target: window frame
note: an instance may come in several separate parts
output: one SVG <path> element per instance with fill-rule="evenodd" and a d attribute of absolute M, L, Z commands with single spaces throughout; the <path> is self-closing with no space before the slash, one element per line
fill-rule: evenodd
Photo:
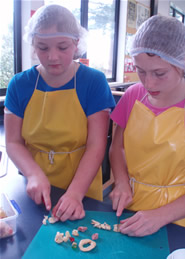
<path fill-rule="evenodd" d="M 21 72 L 22 68 L 21 53 L 21 15 L 21 0 L 13 0 L 13 39 L 14 57 L 14 74 Z M 0 96 L 5 96 L 6 94 L 7 88 L 4 88 L 0 89 Z"/>
<path fill-rule="evenodd" d="M 117 64 L 118 46 L 119 21 L 119 14 L 120 4 L 120 0 L 115 0 L 115 15 L 114 22 L 115 20 L 114 27 L 114 37 L 113 54 L 112 71 L 112 77 L 110 78 L 106 78 L 108 82 L 116 82 Z M 80 18 L 80 22 L 82 26 L 88 30 L 88 6 L 89 0 L 81 0 L 81 7 L 80 14 L 81 12 Z M 85 58 L 86 58 L 86 54 L 82 57 Z"/>
<path fill-rule="evenodd" d="M 22 50 L 22 43 L 21 45 L 22 34 L 21 25 L 22 27 L 21 14 L 21 0 L 13 0 L 13 37 L 14 59 L 14 74 L 18 73 L 22 71 L 22 60 L 21 56 Z M 115 16 L 114 37 L 113 53 L 112 72 L 112 77 L 107 79 L 108 82 L 116 82 L 117 66 L 118 45 L 119 23 L 119 16 L 120 0 L 115 0 Z M 81 11 L 80 9 L 81 14 L 80 21 L 82 26 L 88 29 L 88 0 L 81 0 Z M 0 96 L 5 96 L 6 94 L 7 88 L 2 88 L 4 89 L 0 89 Z M 86 54 L 83 56 L 86 57 Z"/>
<path fill-rule="evenodd" d="M 178 18 L 176 16 L 176 14 L 178 14 L 182 16 L 182 23 L 185 24 L 185 14 L 181 12 L 181 11 L 176 9 L 174 6 L 170 5 L 170 9 L 172 10 L 172 17 Z"/>
<path fill-rule="evenodd" d="M 22 70 L 22 58 L 21 60 L 22 46 L 21 41 L 22 37 L 21 22 L 22 24 L 21 17 L 21 13 L 22 9 L 21 6 L 21 0 L 14 0 L 14 8 L 13 21 L 14 35 L 13 33 L 14 41 L 14 72 L 15 74 L 21 72 Z"/>

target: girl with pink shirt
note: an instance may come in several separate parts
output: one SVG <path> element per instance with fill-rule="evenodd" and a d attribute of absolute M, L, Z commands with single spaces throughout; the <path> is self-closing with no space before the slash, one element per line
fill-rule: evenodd
<path fill-rule="evenodd" d="M 112 120 L 117 123 L 110 149 L 110 161 L 115 181 L 114 188 L 110 195 L 114 210 L 119 218 L 125 208 L 136 212 L 133 216 L 120 222 L 120 229 L 121 233 L 131 236 L 146 236 L 154 233 L 167 224 L 172 222 L 185 227 L 185 26 L 175 18 L 156 15 L 147 20 L 142 24 L 133 38 L 130 50 L 131 57 L 132 56 L 141 82 L 130 87 L 128 89 L 122 97 L 111 115 Z"/>

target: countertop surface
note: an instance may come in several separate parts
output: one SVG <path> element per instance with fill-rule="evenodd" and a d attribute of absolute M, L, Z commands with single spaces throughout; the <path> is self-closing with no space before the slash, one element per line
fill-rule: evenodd
<path fill-rule="evenodd" d="M 26 191 L 26 180 L 23 176 L 19 174 L 17 170 L 14 166 L 10 160 L 9 164 L 9 168 L 8 172 L 6 176 L 0 178 L 0 190 L 8 195 L 10 200 L 15 200 L 19 206 L 21 210 L 21 214 L 17 217 L 17 231 L 15 235 L 11 237 L 2 239 L 0 241 L 0 259 L 18 259 L 22 257 L 25 251 L 38 231 L 42 223 L 43 215 L 48 214 L 43 205 L 38 206 L 27 196 Z M 178 226 L 174 224 L 170 224 L 167 226 L 168 240 L 169 244 L 170 252 L 180 248 L 185 248 L 185 228 Z M 83 204 L 86 210 L 100 211 L 104 211 L 111 212 L 112 210 L 111 204 L 108 204 L 104 202 L 100 202 L 89 198 L 84 198 Z M 52 188 L 51 195 L 52 203 L 55 204 L 59 198 L 64 192 L 63 190 L 53 187 Z"/>
<path fill-rule="evenodd" d="M 18 216 L 16 221 L 17 223 L 17 230 L 16 234 L 8 238 L 0 239 L 0 259 L 18 259 L 22 257 L 29 245 L 37 233 L 42 224 L 43 216 L 48 214 L 43 205 L 36 205 L 28 196 L 26 192 L 26 181 L 25 177 L 18 173 L 18 171 L 11 161 L 9 159 L 7 174 L 0 178 L 0 192 L 6 193 L 10 200 L 15 200 L 20 208 L 21 212 Z M 167 227 L 168 240 L 170 252 L 181 248 L 185 248 L 185 228 L 178 226 L 174 224 L 168 224 Z M 85 210 L 96 211 L 113 212 L 112 207 L 110 202 L 101 202 L 88 198 L 84 198 L 83 202 Z M 59 198 L 64 192 L 64 191 L 55 187 L 52 187 L 51 194 L 52 204 L 55 205 Z M 4 146 L 4 134 L 3 128 L 4 127 L 0 126 L 0 141 L 1 147 Z"/>

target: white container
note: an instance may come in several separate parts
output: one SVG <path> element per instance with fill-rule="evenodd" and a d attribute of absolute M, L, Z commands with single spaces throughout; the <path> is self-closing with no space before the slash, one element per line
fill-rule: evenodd
<path fill-rule="evenodd" d="M 0 196 L 0 207 L 5 213 L 7 217 L 0 219 L 0 239 L 6 237 L 14 235 L 16 232 L 16 219 L 18 215 L 18 212 L 17 212 L 8 198 L 4 193 L 1 193 Z"/>
<path fill-rule="evenodd" d="M 182 249 L 178 249 L 172 252 L 167 258 L 168 259 L 185 259 L 185 250 L 183 247 Z"/>
<path fill-rule="evenodd" d="M 2 177 L 6 175 L 7 174 L 8 164 L 8 155 L 7 155 L 5 146 L 0 145 L 0 177 Z"/>

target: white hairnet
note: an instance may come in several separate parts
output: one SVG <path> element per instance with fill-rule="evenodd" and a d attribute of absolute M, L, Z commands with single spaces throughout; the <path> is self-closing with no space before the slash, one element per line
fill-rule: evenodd
<path fill-rule="evenodd" d="M 25 33 L 24 38 L 28 43 L 32 44 L 34 39 L 35 35 L 39 35 L 39 37 L 48 37 L 46 38 L 61 36 L 79 40 L 78 43 L 78 49 L 76 54 L 75 55 L 74 59 L 76 59 L 80 57 L 86 52 L 87 48 L 87 30 L 81 26 L 77 20 L 71 12 L 63 6 L 57 5 L 51 4 L 53 5 L 45 5 L 39 8 L 33 15 L 29 20 L 27 25 L 25 28 Z M 44 34 L 40 33 L 42 29 L 43 30 L 51 28 L 52 26 L 56 26 L 57 30 L 57 33 L 51 34 Z"/>
<path fill-rule="evenodd" d="M 150 53 L 155 54 L 159 56 L 166 61 L 175 66 L 185 70 L 185 26 L 179 21 L 175 18 L 171 17 L 167 17 L 159 15 L 154 15 L 148 19 L 141 25 L 136 33 L 133 37 L 131 45 L 130 52 L 129 50 L 131 56 L 135 56 L 141 53 Z"/>

